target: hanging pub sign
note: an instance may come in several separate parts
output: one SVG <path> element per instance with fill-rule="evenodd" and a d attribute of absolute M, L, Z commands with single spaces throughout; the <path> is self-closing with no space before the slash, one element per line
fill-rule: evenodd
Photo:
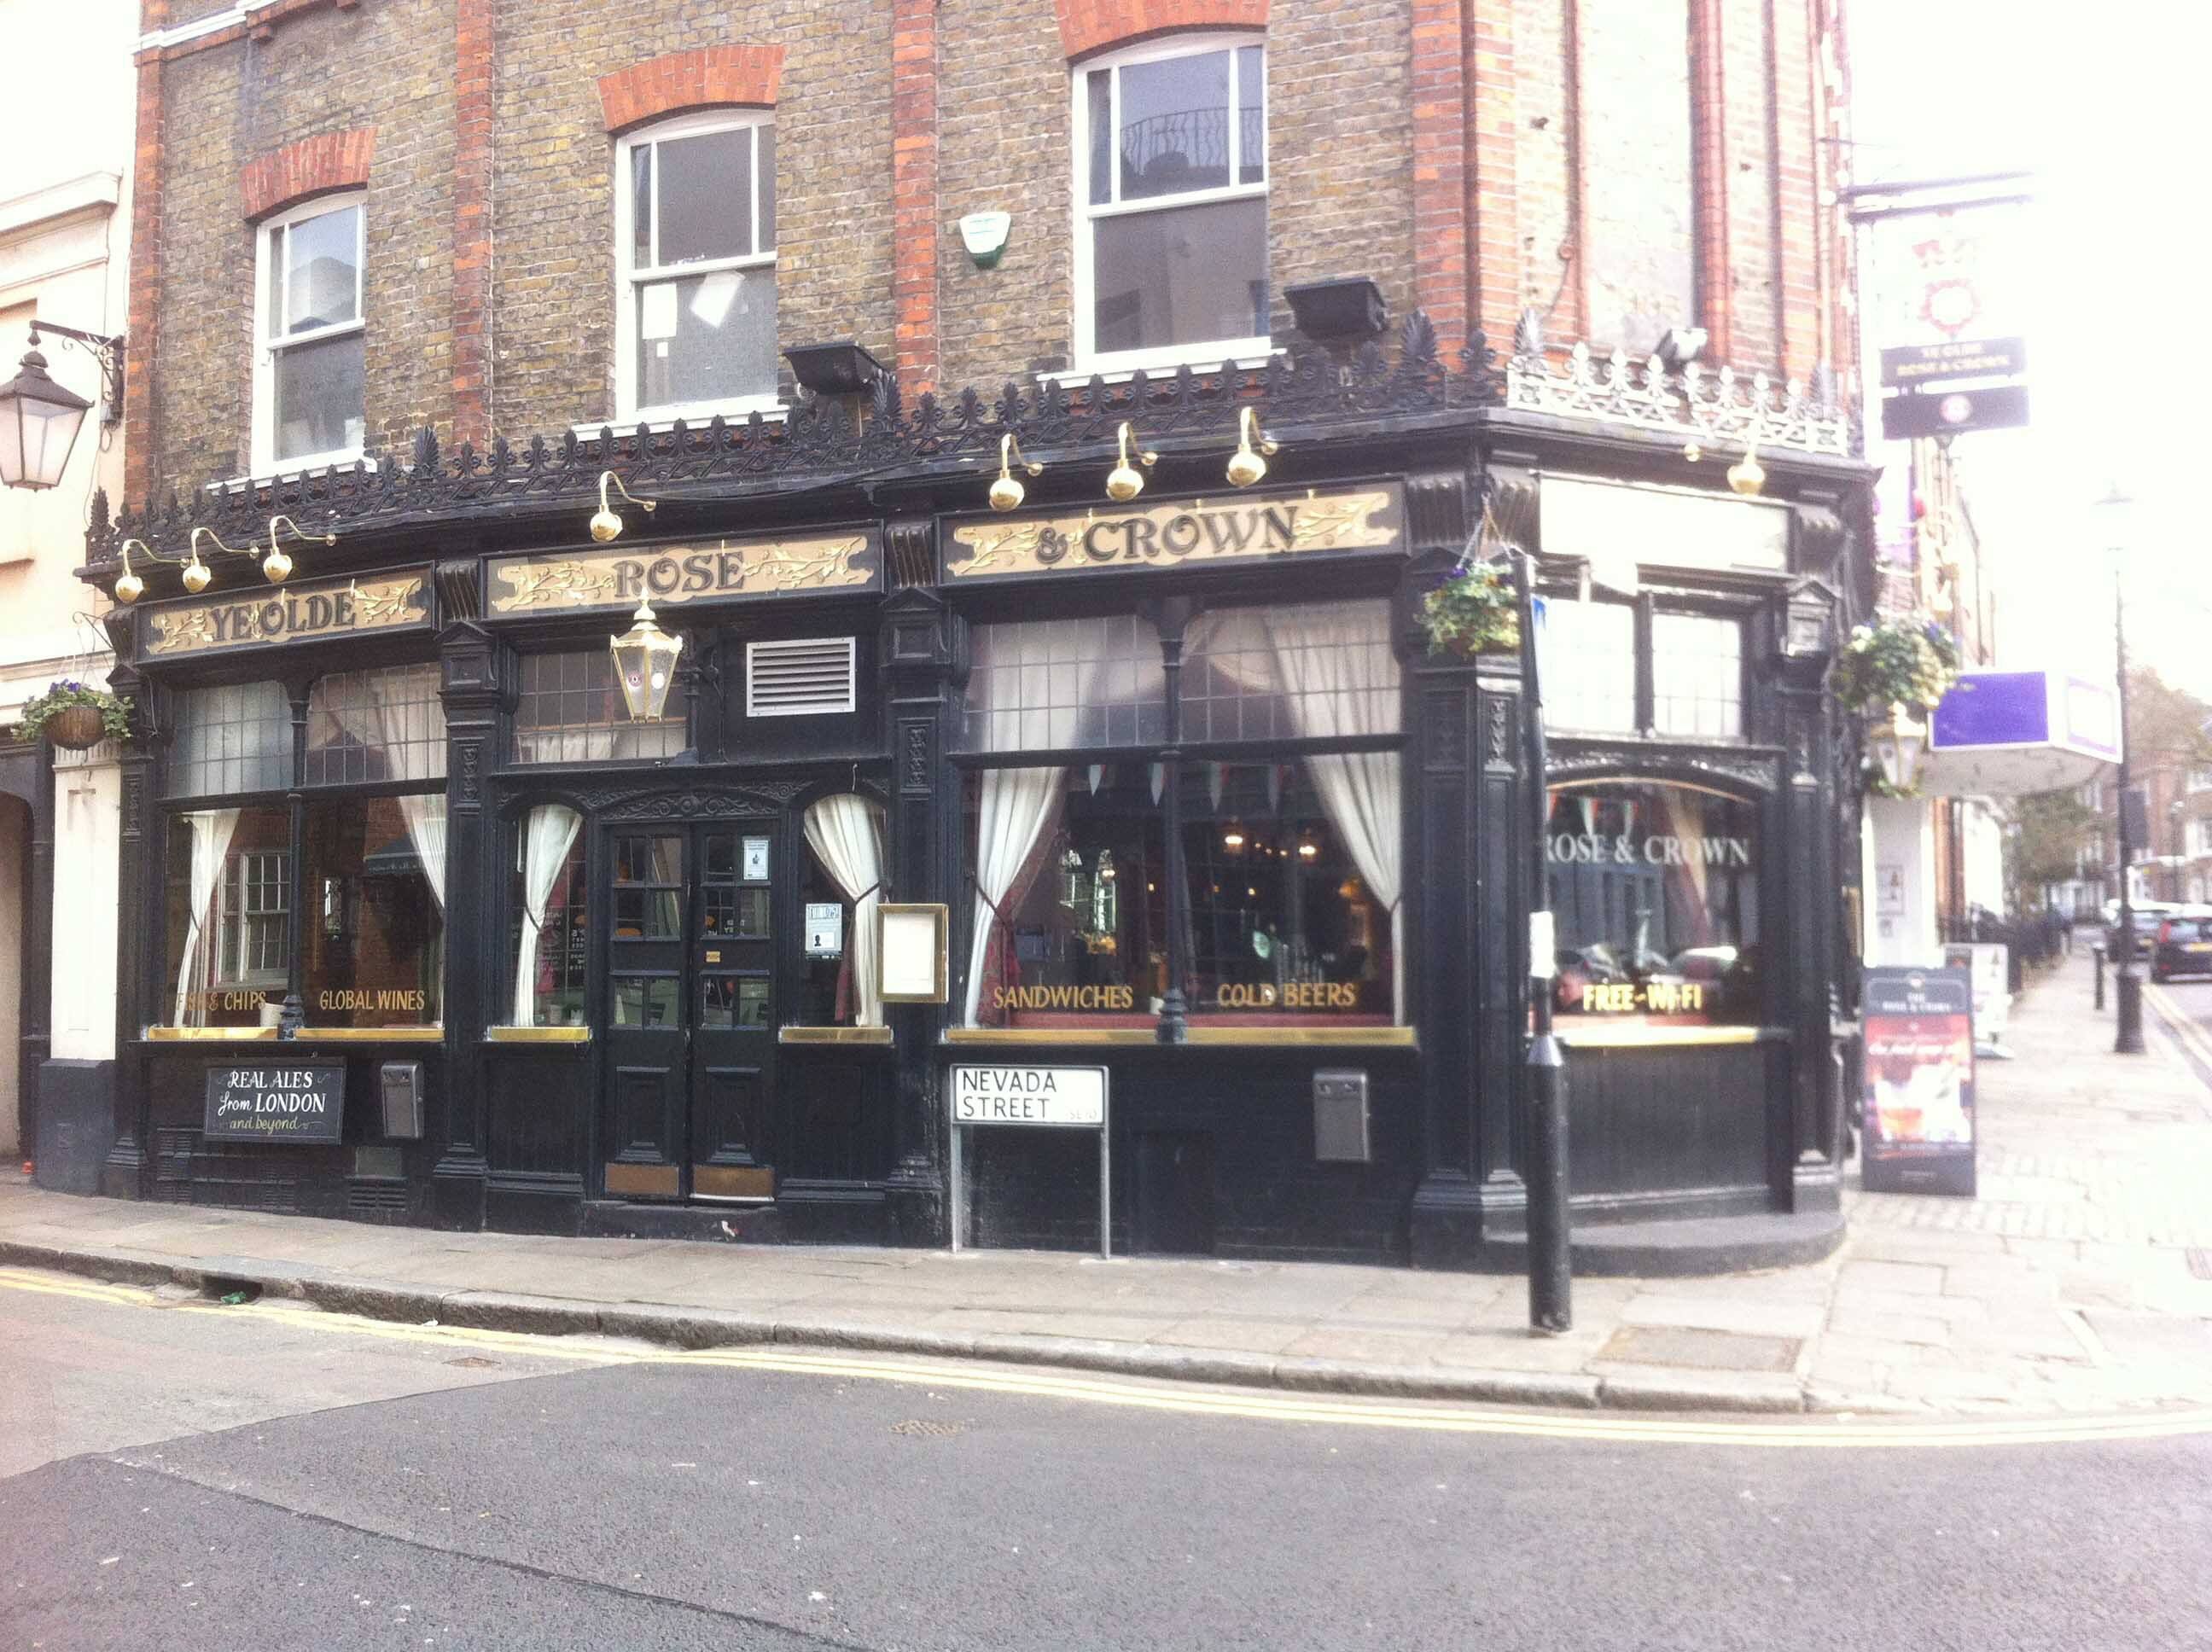
<path fill-rule="evenodd" d="M 1402 495 L 1395 484 L 1259 497 L 1239 495 L 1166 502 L 1149 508 L 1014 518 L 992 515 L 951 525 L 945 554 L 946 579 L 961 581 L 1054 574 L 1215 566 L 1228 562 L 1328 553 L 1385 553 L 1402 551 L 1405 543 Z"/>
<path fill-rule="evenodd" d="M 2009 202 L 1899 213 L 1871 222 L 1873 297 L 1870 312 L 1880 355 L 1884 438 L 1893 440 L 2022 426 L 2028 422 L 2027 353 L 2023 311 L 2024 272 L 2029 266 L 2021 207 Z"/>
<path fill-rule="evenodd" d="M 1861 1180 L 1868 1191 L 1948 1193 L 1972 1197 L 1975 1192 L 1975 1072 L 1972 983 L 1966 970 L 1872 968 L 1863 971 L 1861 1002 L 1863 1048 Z"/>
<path fill-rule="evenodd" d="M 427 629 L 432 619 L 427 568 L 393 573 L 262 589 L 255 592 L 182 600 L 146 608 L 141 657 L 149 658 L 216 653 L 245 647 Z"/>
<path fill-rule="evenodd" d="M 880 558 L 872 531 L 857 531 L 787 539 L 584 550 L 493 558 L 489 564 L 490 612 L 495 616 L 598 610 L 631 610 L 643 600 L 665 605 L 877 588 L 880 583 Z"/>
<path fill-rule="evenodd" d="M 210 1066 L 206 1075 L 204 1136 L 207 1140 L 294 1144 L 336 1144 L 341 1142 L 345 1070 L 342 1064 L 308 1065 L 258 1061 L 222 1064 Z"/>

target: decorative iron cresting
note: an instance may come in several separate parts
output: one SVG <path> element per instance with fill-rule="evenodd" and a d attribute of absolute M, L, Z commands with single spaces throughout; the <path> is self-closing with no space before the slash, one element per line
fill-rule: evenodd
<path fill-rule="evenodd" d="M 1760 447 L 1850 458 L 1857 452 L 1858 422 L 1837 400 L 1830 369 L 1817 368 L 1810 386 L 1793 378 L 1778 386 L 1763 372 L 1741 379 L 1729 367 L 1708 373 L 1694 361 L 1672 373 L 1656 355 L 1640 364 L 1620 349 L 1602 358 L 1580 343 L 1559 362 L 1525 334 L 1504 368 L 1504 404 L 1511 409 L 1628 426 L 1729 448 L 1755 440 Z"/>

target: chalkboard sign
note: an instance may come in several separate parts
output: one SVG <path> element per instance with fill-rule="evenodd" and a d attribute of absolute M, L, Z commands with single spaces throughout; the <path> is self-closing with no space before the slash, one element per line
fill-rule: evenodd
<path fill-rule="evenodd" d="M 314 1066 L 258 1060 L 212 1066 L 207 1073 L 204 1135 L 207 1140 L 335 1145 L 341 1140 L 345 1069 L 342 1065 Z"/>

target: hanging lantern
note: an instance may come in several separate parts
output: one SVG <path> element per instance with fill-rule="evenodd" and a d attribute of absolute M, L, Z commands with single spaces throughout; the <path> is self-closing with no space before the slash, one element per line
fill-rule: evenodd
<path fill-rule="evenodd" d="M 1895 797 L 1917 794 L 1923 762 L 1928 748 L 1928 729 L 1925 721 L 1901 702 L 1892 702 L 1888 720 L 1869 730 L 1868 748 L 1887 787 Z"/>
<path fill-rule="evenodd" d="M 676 663 L 684 646 L 682 638 L 664 632 L 658 625 L 648 601 L 636 610 L 630 630 L 610 641 L 617 679 L 631 720 L 642 722 L 660 720 L 664 715 Z"/>

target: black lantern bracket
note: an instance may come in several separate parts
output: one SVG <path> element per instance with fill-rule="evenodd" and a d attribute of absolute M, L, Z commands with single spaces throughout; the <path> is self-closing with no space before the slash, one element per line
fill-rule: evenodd
<path fill-rule="evenodd" d="M 104 336 L 43 320 L 33 320 L 30 326 L 30 347 L 36 349 L 46 334 L 75 343 L 93 356 L 100 367 L 103 382 L 101 422 L 105 427 L 118 424 L 123 416 L 125 377 L 125 340 L 124 335 Z"/>

